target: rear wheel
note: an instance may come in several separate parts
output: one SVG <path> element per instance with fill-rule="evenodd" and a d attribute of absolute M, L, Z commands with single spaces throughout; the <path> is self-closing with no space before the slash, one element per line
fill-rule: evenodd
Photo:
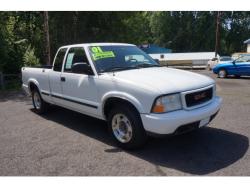
<path fill-rule="evenodd" d="M 226 70 L 222 69 L 220 71 L 219 69 L 218 76 L 220 78 L 226 78 L 227 77 L 227 73 Z"/>
<path fill-rule="evenodd" d="M 108 116 L 108 120 L 109 130 L 111 134 L 112 137 L 118 145 L 120 147 L 127 149 L 132 149 L 137 148 L 141 146 L 146 143 L 147 137 L 146 133 L 144 129 L 138 112 L 132 107 L 126 105 L 122 105 L 118 107 L 114 107 L 110 112 Z"/>
<path fill-rule="evenodd" d="M 48 107 L 48 103 L 45 102 L 42 98 L 37 88 L 33 90 L 32 93 L 32 100 L 34 108 L 36 113 L 41 114 L 45 113 L 46 112 Z"/>

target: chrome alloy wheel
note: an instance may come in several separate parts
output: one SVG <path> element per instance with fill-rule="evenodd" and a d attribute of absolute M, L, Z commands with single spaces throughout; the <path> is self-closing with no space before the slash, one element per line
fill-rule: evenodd
<path fill-rule="evenodd" d="M 123 143 L 126 143 L 130 141 L 132 137 L 132 128 L 130 120 L 123 114 L 117 114 L 113 116 L 112 121 L 112 129 L 113 133 L 117 139 L 118 140 Z"/>
<path fill-rule="evenodd" d="M 226 76 L 226 71 L 224 70 L 220 70 L 219 73 L 219 77 L 221 78 L 225 78 Z"/>
<path fill-rule="evenodd" d="M 33 97 L 35 108 L 39 110 L 41 107 L 41 100 L 40 96 L 38 92 L 35 92 Z"/>

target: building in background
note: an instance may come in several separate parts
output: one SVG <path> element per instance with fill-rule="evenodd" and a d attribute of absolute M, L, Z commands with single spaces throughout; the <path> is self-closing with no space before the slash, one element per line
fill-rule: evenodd
<path fill-rule="evenodd" d="M 247 53 L 250 53 L 250 39 L 249 39 L 245 41 L 244 40 L 244 44 L 247 44 Z"/>
<path fill-rule="evenodd" d="M 139 46 L 143 51 L 150 55 L 153 59 L 157 59 L 162 64 L 160 65 L 171 66 L 189 66 L 193 67 L 197 66 L 201 67 L 202 66 L 206 67 L 209 60 L 215 57 L 215 52 L 197 52 L 177 53 L 172 53 L 172 50 L 167 48 L 160 47 L 154 44 L 145 44 Z M 219 56 L 220 55 L 216 56 L 219 57 Z"/>
<path fill-rule="evenodd" d="M 232 57 L 234 60 L 240 57 L 241 55 L 250 54 L 250 39 L 249 39 L 245 41 L 244 40 L 244 44 L 248 45 L 247 46 L 247 48 L 246 52 L 237 52 L 232 54 Z"/>
<path fill-rule="evenodd" d="M 158 59 L 162 65 L 171 66 L 193 66 L 191 67 L 198 66 L 202 66 L 206 67 L 207 63 L 210 59 L 214 58 L 215 54 L 215 52 L 190 52 L 186 53 L 172 53 L 164 54 L 164 56 L 162 56 L 158 54 L 150 54 L 150 56 L 154 59 Z M 219 56 L 220 55 L 216 56 L 219 57 Z"/>

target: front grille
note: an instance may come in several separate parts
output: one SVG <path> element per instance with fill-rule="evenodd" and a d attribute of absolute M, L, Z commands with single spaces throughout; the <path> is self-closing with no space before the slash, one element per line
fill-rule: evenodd
<path fill-rule="evenodd" d="M 208 89 L 196 92 L 190 93 L 185 95 L 186 105 L 187 107 L 191 107 L 202 104 L 212 99 L 213 95 L 213 88 L 210 88 Z"/>

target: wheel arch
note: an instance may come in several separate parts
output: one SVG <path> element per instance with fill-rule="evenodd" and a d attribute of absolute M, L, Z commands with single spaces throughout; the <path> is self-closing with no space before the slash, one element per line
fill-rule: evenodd
<path fill-rule="evenodd" d="M 220 67 L 219 69 L 218 67 L 218 72 L 221 70 L 225 70 L 227 73 L 227 69 L 224 67 Z"/>
<path fill-rule="evenodd" d="M 141 104 L 137 99 L 132 96 L 130 96 L 123 94 L 109 94 L 105 96 L 104 96 L 102 100 L 102 114 L 104 119 L 107 119 L 108 112 L 114 105 L 121 104 L 127 104 L 132 107 L 139 113 L 143 113 L 143 109 Z"/>
<path fill-rule="evenodd" d="M 33 90 L 37 88 L 40 93 L 40 90 L 39 85 L 38 81 L 37 81 L 34 79 L 30 79 L 28 82 L 28 89 L 31 94 Z"/>

